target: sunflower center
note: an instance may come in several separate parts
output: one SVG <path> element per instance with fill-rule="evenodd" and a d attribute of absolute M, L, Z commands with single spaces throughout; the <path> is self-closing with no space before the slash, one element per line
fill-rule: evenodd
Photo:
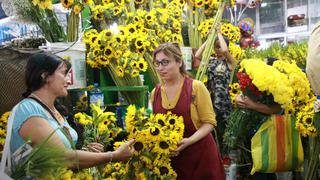
<path fill-rule="evenodd" d="M 161 141 L 159 144 L 159 146 L 163 149 L 168 149 L 169 147 L 168 143 L 164 141 Z"/>
<path fill-rule="evenodd" d="M 169 122 L 171 125 L 175 124 L 175 119 L 170 119 Z"/>
<path fill-rule="evenodd" d="M 169 173 L 169 171 L 167 167 L 163 167 L 163 166 L 159 168 L 161 176 L 162 175 L 164 175 Z"/>
<path fill-rule="evenodd" d="M 104 121 L 104 125 L 105 125 L 109 122 L 106 121 Z"/>
<path fill-rule="evenodd" d="M 136 151 L 139 151 L 143 149 L 143 144 L 140 142 L 136 142 L 133 146 Z"/>
<path fill-rule="evenodd" d="M 134 33 L 135 31 L 135 29 L 134 28 L 130 28 L 129 31 L 130 33 Z"/>
<path fill-rule="evenodd" d="M 165 125 L 164 121 L 160 119 L 159 121 L 158 119 L 158 124 L 162 125 L 160 126 L 165 126 Z"/>
<path fill-rule="evenodd" d="M 312 122 L 312 118 L 306 118 L 306 122 L 307 124 L 311 124 Z"/>
<path fill-rule="evenodd" d="M 111 36 L 112 35 L 111 32 L 106 32 L 106 36 Z"/>
<path fill-rule="evenodd" d="M 160 132 L 158 128 L 154 128 L 156 129 L 154 131 L 150 130 L 150 133 L 155 136 L 159 134 Z"/>
<path fill-rule="evenodd" d="M 110 49 L 106 49 L 105 51 L 105 55 L 110 55 L 111 54 L 111 50 Z"/>
<path fill-rule="evenodd" d="M 143 44 L 142 41 L 137 41 L 137 45 L 140 46 L 144 45 Z"/>
<path fill-rule="evenodd" d="M 139 68 L 141 69 L 145 68 L 144 67 L 143 63 L 139 63 Z"/>

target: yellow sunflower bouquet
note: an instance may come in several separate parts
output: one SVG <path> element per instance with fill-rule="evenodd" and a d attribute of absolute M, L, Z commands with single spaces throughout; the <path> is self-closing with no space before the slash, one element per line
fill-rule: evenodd
<path fill-rule="evenodd" d="M 130 105 L 127 109 L 127 113 L 125 117 L 126 129 L 129 134 L 127 139 L 135 139 L 134 147 L 135 151 L 133 156 L 126 164 L 120 163 L 109 164 L 105 166 L 104 173 L 104 177 L 116 179 L 175 179 L 177 176 L 173 168 L 172 170 L 170 157 L 172 157 L 172 153 L 177 147 L 177 143 L 182 139 L 184 130 L 183 118 L 169 112 L 166 114 L 148 114 L 144 108 L 138 109 L 133 105 Z M 114 143 L 116 149 L 123 142 Z"/>
<path fill-rule="evenodd" d="M 7 113 L 2 114 L 0 120 L 0 155 L 2 154 L 5 142 L 6 137 L 7 121 L 10 114 L 10 112 L 5 112 Z"/>
<path fill-rule="evenodd" d="M 91 116 L 85 113 L 80 112 L 74 115 L 75 120 L 84 126 L 84 145 L 87 145 L 93 142 L 98 142 L 102 144 L 107 148 L 114 139 L 122 130 L 122 128 L 118 127 L 115 113 L 111 112 L 104 112 L 104 110 L 100 108 L 100 104 L 98 103 L 97 105 L 93 104 L 90 104 L 91 112 Z"/>

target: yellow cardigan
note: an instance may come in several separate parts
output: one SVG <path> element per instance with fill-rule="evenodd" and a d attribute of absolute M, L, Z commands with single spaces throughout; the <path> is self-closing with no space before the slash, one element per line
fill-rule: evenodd
<path fill-rule="evenodd" d="M 214 112 L 210 95 L 206 87 L 205 86 L 202 82 L 197 80 L 193 80 L 192 87 L 192 96 L 194 97 L 192 101 L 190 109 L 191 111 L 191 118 L 197 130 L 198 129 L 199 129 L 203 123 L 211 123 L 215 128 L 217 124 Z M 182 87 L 184 81 L 183 81 L 180 86 L 179 90 L 173 100 L 170 103 L 166 95 L 165 91 L 164 86 L 161 86 L 162 107 L 169 110 L 175 107 L 179 99 L 181 93 Z M 154 88 L 151 94 L 151 101 L 153 104 L 154 98 L 154 94 L 155 90 Z"/>

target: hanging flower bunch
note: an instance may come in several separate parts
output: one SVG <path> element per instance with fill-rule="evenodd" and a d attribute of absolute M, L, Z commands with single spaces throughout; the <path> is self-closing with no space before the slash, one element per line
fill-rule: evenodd
<path fill-rule="evenodd" d="M 215 17 L 219 8 L 225 8 L 225 6 L 221 7 L 220 6 L 223 2 L 227 6 L 233 7 L 235 3 L 235 0 L 194 0 L 190 1 L 187 1 L 187 6 L 186 11 L 187 19 L 186 23 L 187 23 L 189 28 L 188 30 L 189 42 L 192 48 L 198 48 L 201 46 L 203 37 L 201 35 L 199 27 L 201 22 L 205 21 L 206 19 L 210 19 L 211 23 L 215 22 L 213 21 L 215 20 L 211 17 Z M 209 32 L 210 28 L 205 29 Z M 208 34 L 206 33 L 204 37 Z"/>
<path fill-rule="evenodd" d="M 230 42 L 234 42 L 235 43 L 239 42 L 240 38 L 240 31 L 239 27 L 235 26 L 230 23 L 222 23 L 220 27 L 220 31 L 222 35 L 227 37 Z M 213 25 L 214 19 L 212 18 L 208 19 L 207 19 L 200 24 L 198 28 L 201 34 L 202 39 L 203 38 L 206 38 L 208 33 L 210 32 L 211 28 Z"/>
<path fill-rule="evenodd" d="M 243 51 L 240 47 L 240 46 L 235 43 L 238 43 L 240 39 L 240 31 L 239 27 L 235 26 L 234 26 L 230 23 L 222 23 L 220 27 L 220 31 L 222 35 L 228 38 L 229 42 L 229 50 L 232 56 L 237 60 L 241 59 L 243 56 Z M 201 34 L 201 38 L 205 39 L 210 31 L 211 27 L 213 26 L 213 22 L 214 22 L 213 18 L 209 18 L 211 19 L 206 19 L 206 20 L 202 22 L 198 28 Z M 215 52 L 213 48 L 212 52 L 212 56 L 215 56 Z"/>
<path fill-rule="evenodd" d="M 6 137 L 7 121 L 10 114 L 10 112 L 7 112 L 3 114 L 2 115 L 0 119 L 0 153 L 1 155 L 4 147 Z"/>
<path fill-rule="evenodd" d="M 127 113 L 125 119 L 127 130 L 129 134 L 127 139 L 135 139 L 135 142 L 133 146 L 135 150 L 133 156 L 126 165 L 122 165 L 124 170 L 115 171 L 119 173 L 123 172 L 128 179 L 138 179 L 138 177 L 145 177 L 145 179 L 153 179 L 157 178 L 164 179 L 173 179 L 177 176 L 170 164 L 171 160 L 172 152 L 177 148 L 178 142 L 182 139 L 184 130 L 183 118 L 169 112 L 166 114 L 154 114 L 149 115 L 146 113 L 144 108 L 138 109 L 133 105 L 130 105 L 127 109 Z M 105 174 L 106 177 L 111 175 L 115 172 L 108 171 L 114 167 L 118 167 L 121 165 L 107 165 L 105 169 L 106 173 Z"/>
<path fill-rule="evenodd" d="M 87 145 L 93 142 L 98 142 L 106 146 L 110 145 L 110 143 L 122 130 L 121 128 L 117 126 L 115 113 L 111 112 L 103 112 L 103 109 L 100 108 L 100 104 L 94 105 L 96 104 L 90 104 L 91 112 L 92 116 L 88 115 L 85 113 L 78 113 L 74 115 L 74 117 L 79 123 L 83 125 L 85 129 L 84 132 L 84 138 L 85 136 L 84 144 Z"/>
<path fill-rule="evenodd" d="M 117 34 L 113 33 L 110 29 L 105 29 L 99 33 L 94 29 L 87 32 L 82 40 L 90 46 L 89 52 L 87 55 L 87 63 L 92 67 L 106 67 L 112 65 L 116 72 L 117 76 L 122 78 L 126 73 L 132 77 L 137 77 L 141 72 L 145 72 L 148 68 L 148 64 L 144 58 L 143 59 L 143 54 L 146 50 L 146 46 L 150 45 L 149 41 L 145 38 L 147 34 L 140 30 L 133 24 L 129 24 L 128 26 L 119 26 L 120 32 L 121 33 Z"/>

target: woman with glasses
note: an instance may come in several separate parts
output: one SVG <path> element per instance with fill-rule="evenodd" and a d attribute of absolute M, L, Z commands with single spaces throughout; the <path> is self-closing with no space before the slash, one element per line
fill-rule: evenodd
<path fill-rule="evenodd" d="M 65 155 L 69 162 L 68 166 L 71 168 L 84 168 L 106 163 L 113 160 L 116 161 L 120 161 L 128 159 L 133 153 L 129 146 L 134 142 L 132 140 L 122 146 L 114 152 L 102 152 L 103 148 L 102 145 L 95 143 L 89 147 L 93 152 L 82 151 L 73 149 L 73 144 L 76 144 L 78 137 L 76 132 L 68 123 L 56 108 L 55 103 L 57 97 L 66 96 L 68 95 L 67 87 L 71 84 L 70 73 L 70 64 L 59 57 L 48 53 L 39 53 L 30 57 L 26 67 L 25 79 L 27 90 L 23 95 L 24 99 L 15 106 L 14 119 L 13 118 L 12 135 L 10 146 L 11 152 L 16 152 L 21 147 L 31 138 L 31 146 L 35 146 L 42 143 L 45 140 L 52 134 L 52 135 L 49 139 L 49 145 L 56 147 L 59 147 L 65 150 Z"/>
<path fill-rule="evenodd" d="M 231 73 L 235 66 L 236 62 L 230 53 L 228 48 L 229 44 L 229 40 L 221 34 L 220 29 L 219 23 L 215 28 L 217 32 L 217 37 L 215 41 L 214 46 L 215 57 L 212 57 L 209 62 L 207 75 L 208 75 L 207 87 L 210 93 L 214 110 L 216 114 L 216 118 L 218 123 L 217 128 L 217 139 L 220 150 L 224 155 L 225 149 L 222 145 L 223 140 L 223 136 L 225 129 L 227 120 L 230 115 L 232 111 L 232 106 L 229 94 L 229 86 L 231 75 Z M 197 52 L 195 56 L 197 57 L 201 57 L 205 47 L 205 42 Z"/>
<path fill-rule="evenodd" d="M 225 174 L 221 159 L 211 132 L 216 124 L 215 115 L 213 111 L 210 96 L 208 91 L 202 82 L 189 78 L 185 69 L 185 64 L 182 59 L 181 51 L 178 45 L 174 43 L 165 43 L 167 44 L 162 44 L 154 51 L 153 58 L 154 63 L 163 83 L 156 86 L 151 95 L 151 99 L 154 113 L 167 113 L 168 110 L 179 116 L 183 116 L 185 128 L 183 138 L 178 144 L 178 148 L 173 152 L 175 156 L 172 160 L 172 167 L 177 173 L 179 179 L 225 179 Z"/>

